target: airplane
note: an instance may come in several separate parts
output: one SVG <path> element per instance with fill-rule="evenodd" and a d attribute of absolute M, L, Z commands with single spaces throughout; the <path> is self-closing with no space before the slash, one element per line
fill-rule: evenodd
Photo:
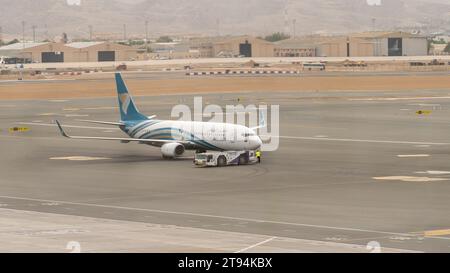
<path fill-rule="evenodd" d="M 118 141 L 125 143 L 135 142 L 149 145 L 161 148 L 162 158 L 171 159 L 180 157 L 184 154 L 186 150 L 195 150 L 199 152 L 210 151 L 247 151 L 260 149 L 262 144 L 261 138 L 256 134 L 255 130 L 266 126 L 264 117 L 260 114 L 260 123 L 258 127 L 251 128 L 241 125 L 226 123 L 216 123 L 210 122 L 188 121 L 159 120 L 154 116 L 146 116 L 139 112 L 120 73 L 116 73 L 115 76 L 121 120 L 118 122 L 113 122 L 89 120 L 80 120 L 82 121 L 96 124 L 117 126 L 130 137 L 126 138 L 108 137 L 72 136 L 67 134 L 58 120 L 55 121 L 63 137 L 72 139 L 91 140 Z"/>

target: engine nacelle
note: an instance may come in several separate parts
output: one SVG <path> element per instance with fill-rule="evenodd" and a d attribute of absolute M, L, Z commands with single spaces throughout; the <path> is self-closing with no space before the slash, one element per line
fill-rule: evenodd
<path fill-rule="evenodd" d="M 177 143 L 166 143 L 168 144 L 164 144 L 161 148 L 161 151 L 164 157 L 175 158 L 183 155 L 185 151 L 185 147 L 181 144 Z"/>

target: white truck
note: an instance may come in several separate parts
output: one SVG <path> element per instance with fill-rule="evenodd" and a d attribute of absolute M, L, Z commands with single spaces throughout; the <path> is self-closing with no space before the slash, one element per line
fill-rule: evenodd
<path fill-rule="evenodd" d="M 194 165 L 201 167 L 220 167 L 232 165 L 243 165 L 254 164 L 259 161 L 256 156 L 256 151 L 224 151 L 222 152 L 212 151 L 210 152 L 206 152 L 196 153 L 194 159 Z"/>

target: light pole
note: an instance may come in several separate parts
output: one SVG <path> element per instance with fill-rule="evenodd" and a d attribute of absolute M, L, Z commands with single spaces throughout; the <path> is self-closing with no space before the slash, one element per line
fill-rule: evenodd
<path fill-rule="evenodd" d="M 22 21 L 22 40 L 23 48 L 25 48 L 25 26 L 26 22 L 24 21 Z"/>
<path fill-rule="evenodd" d="M 147 19 L 145 22 L 145 37 L 146 51 L 148 54 L 149 50 L 148 42 L 149 38 L 149 33 L 148 28 L 149 22 Z"/>
<path fill-rule="evenodd" d="M 35 25 L 32 26 L 33 34 L 33 42 L 36 42 L 36 30 L 37 26 Z"/>
<path fill-rule="evenodd" d="M 89 27 L 89 40 L 92 41 L 93 35 L 93 26 L 91 25 L 87 26 Z"/>

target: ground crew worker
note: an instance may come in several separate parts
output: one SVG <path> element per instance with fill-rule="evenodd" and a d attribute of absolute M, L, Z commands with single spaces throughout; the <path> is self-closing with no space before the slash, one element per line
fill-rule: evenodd
<path fill-rule="evenodd" d="M 256 151 L 256 156 L 258 160 L 258 163 L 261 163 L 261 151 L 257 150 L 259 151 Z"/>

